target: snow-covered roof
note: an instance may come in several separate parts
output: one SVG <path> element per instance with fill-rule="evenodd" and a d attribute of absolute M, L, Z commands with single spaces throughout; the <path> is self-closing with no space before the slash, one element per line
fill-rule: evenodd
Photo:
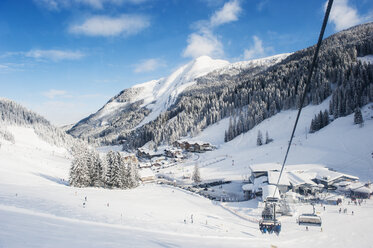
<path fill-rule="evenodd" d="M 192 144 L 205 145 L 205 144 L 212 145 L 208 142 L 198 140 L 194 141 L 190 140 L 180 140 L 176 142 L 182 143 L 186 142 L 187 143 Z"/>
<path fill-rule="evenodd" d="M 277 163 L 266 163 L 262 164 L 254 164 L 249 166 L 249 168 L 252 172 L 267 171 L 272 171 L 277 170 L 278 172 L 281 168 L 281 165 Z"/>
<path fill-rule="evenodd" d="M 275 187 L 277 186 L 271 185 L 264 185 L 262 188 L 263 192 L 262 195 L 262 199 L 265 200 L 268 198 L 266 197 L 275 197 L 280 198 L 280 196 L 278 188 Z M 275 192 L 276 189 L 276 194 Z"/>
<path fill-rule="evenodd" d="M 139 148 L 139 152 L 140 151 L 144 153 L 149 154 L 151 156 L 157 155 L 161 155 L 163 154 L 163 150 L 160 150 L 156 151 L 146 148 Z"/>
<path fill-rule="evenodd" d="M 312 178 L 313 180 L 316 176 L 316 173 L 300 171 L 290 171 L 286 173 L 287 176 L 291 185 L 296 186 L 307 184 L 312 186 L 316 186 L 318 185 L 311 180 Z"/>
<path fill-rule="evenodd" d="M 317 173 L 316 178 L 327 182 L 331 182 L 341 177 L 346 177 L 354 180 L 358 180 L 359 178 L 355 176 L 349 175 L 347 174 L 334 171 L 332 171 L 326 168 L 322 168 L 324 169 L 318 169 L 312 170 Z"/>
<path fill-rule="evenodd" d="M 352 190 L 354 192 L 360 193 L 364 193 L 371 194 L 373 192 L 372 189 L 371 189 L 367 187 L 363 184 L 359 182 L 354 182 L 356 183 L 352 183 L 348 186 L 350 190 Z"/>
<path fill-rule="evenodd" d="M 242 190 L 245 191 L 252 191 L 254 187 L 254 184 L 249 183 L 251 184 L 246 184 L 242 186 Z"/>
<path fill-rule="evenodd" d="M 280 173 L 279 171 L 268 171 L 268 183 L 271 184 L 276 185 L 279 177 Z M 287 173 L 283 173 L 280 179 L 279 185 L 283 185 L 290 186 L 289 177 L 288 179 Z"/>
<path fill-rule="evenodd" d="M 268 177 L 266 176 L 261 176 L 263 177 L 256 178 L 254 182 L 254 186 L 253 190 L 255 191 L 260 187 L 264 184 L 262 183 L 268 182 Z"/>

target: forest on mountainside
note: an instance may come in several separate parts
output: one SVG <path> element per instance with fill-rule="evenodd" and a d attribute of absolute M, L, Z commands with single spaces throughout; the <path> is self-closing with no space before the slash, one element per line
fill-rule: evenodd
<path fill-rule="evenodd" d="M 155 120 L 135 130 L 121 134 L 113 143 L 123 144 L 125 150 L 140 147 L 152 139 L 158 145 L 165 143 L 170 143 L 184 136 L 197 134 L 206 127 L 215 123 L 224 118 L 230 117 L 232 124 L 226 132 L 226 142 L 240 134 L 249 130 L 265 119 L 270 117 L 282 110 L 293 109 L 299 107 L 301 94 L 304 90 L 306 78 L 315 47 L 313 46 L 294 53 L 281 62 L 256 75 L 241 73 L 235 77 L 220 81 L 218 75 L 215 83 L 205 84 L 201 78 L 197 85 L 191 87 L 182 93 L 175 104 L 167 111 L 163 113 Z M 335 118 L 353 113 L 354 109 L 373 101 L 373 64 L 361 63 L 357 58 L 373 54 L 373 22 L 354 27 L 331 36 L 323 41 L 320 52 L 317 67 L 312 80 L 310 90 L 307 94 L 305 104 L 319 104 L 328 97 L 332 95 L 329 112 Z"/>

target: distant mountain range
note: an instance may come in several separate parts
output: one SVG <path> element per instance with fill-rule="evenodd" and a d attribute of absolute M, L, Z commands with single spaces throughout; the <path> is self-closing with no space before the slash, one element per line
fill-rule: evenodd
<path fill-rule="evenodd" d="M 262 121 L 281 111 L 298 107 L 300 94 L 303 91 L 307 73 L 315 48 L 313 46 L 290 54 L 283 54 L 261 59 L 235 63 L 231 64 L 223 60 L 216 60 L 203 56 L 179 68 L 168 77 L 140 84 L 124 90 L 114 97 L 98 111 L 77 123 L 67 132 L 74 136 L 106 144 L 123 144 L 127 150 L 139 147 L 152 140 L 158 145 L 171 142 L 186 136 L 194 136 L 207 127 L 225 118 L 231 117 L 231 124 L 225 135 L 227 142 L 240 134 L 249 130 Z M 319 55 L 319 63 L 312 82 L 312 86 L 306 97 L 306 104 L 318 104 L 328 97 L 332 96 L 329 112 L 335 118 L 351 114 L 354 109 L 365 105 L 373 100 L 373 69 L 371 63 L 362 63 L 359 58 L 373 54 L 373 23 L 368 23 L 354 27 L 331 36 L 324 40 Z"/>

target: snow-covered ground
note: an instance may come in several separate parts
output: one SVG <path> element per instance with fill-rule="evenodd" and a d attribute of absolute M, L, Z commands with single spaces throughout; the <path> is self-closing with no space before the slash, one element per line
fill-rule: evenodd
<path fill-rule="evenodd" d="M 71 160 L 65 150 L 50 145 L 41 140 L 30 128 L 16 127 L 9 127 L 6 129 L 15 136 L 15 144 L 0 139 L 0 247 L 259 247 L 343 247 L 373 247 L 373 238 L 369 231 L 373 220 L 373 201 L 369 200 L 361 206 L 353 206 L 344 201 L 342 208 L 348 208 L 348 214 L 339 214 L 337 206 L 326 206 L 325 213 L 320 206 L 315 207 L 323 219 L 323 231 L 318 227 L 311 227 L 307 232 L 304 226 L 298 226 L 295 220 L 297 215 L 290 217 L 281 217 L 282 229 L 280 236 L 261 234 L 257 223 L 263 206 L 257 199 L 238 203 L 216 203 L 200 196 L 174 187 L 156 184 L 146 184 L 132 190 L 111 190 L 95 188 L 73 188 L 66 185 Z M 359 176 L 363 180 L 373 180 L 373 160 L 371 156 L 373 144 L 373 112 L 372 105 L 367 106 L 362 110 L 365 121 L 363 128 L 353 124 L 353 115 L 338 119 L 317 133 L 305 135 L 314 114 L 328 107 L 327 101 L 321 105 L 304 108 L 289 157 L 289 164 L 302 163 L 319 163 L 346 173 Z M 249 132 L 240 136 L 228 143 L 223 142 L 223 135 L 213 136 L 227 127 L 227 119 L 205 130 L 195 139 L 210 141 L 219 146 L 217 150 L 192 157 L 192 162 L 164 169 L 163 173 L 172 172 L 174 176 L 180 175 L 193 166 L 195 159 L 201 166 L 201 175 L 203 179 L 223 178 L 240 180 L 245 175 L 250 164 L 266 162 L 281 162 L 294 120 L 297 111 L 284 111 L 259 125 Z M 256 147 L 256 136 L 258 130 L 269 133 L 274 142 L 261 147 Z M 300 213 L 313 211 L 311 205 L 297 205 L 292 206 Z"/>
<path fill-rule="evenodd" d="M 362 109 L 365 122 L 363 126 L 354 125 L 353 114 L 337 119 L 319 131 L 312 134 L 309 133 L 310 122 L 315 115 L 329 107 L 329 98 L 319 105 L 304 107 L 300 117 L 291 149 L 286 164 L 321 164 L 341 172 L 357 176 L 364 181 L 373 180 L 373 104 L 369 104 Z M 228 143 L 224 143 L 224 130 L 228 130 L 229 119 L 225 119 L 216 124 L 209 127 L 191 140 L 199 140 L 206 141 L 218 146 L 217 150 L 199 155 L 200 165 L 206 161 L 211 161 L 219 157 L 228 157 L 226 159 L 201 169 L 201 175 L 206 179 L 220 178 L 233 179 L 240 179 L 248 173 L 248 165 L 262 163 L 282 163 L 297 113 L 295 110 L 284 111 L 264 121 L 248 132 L 237 137 Z M 275 139 L 272 143 L 258 147 L 256 143 L 258 130 L 262 132 L 264 137 L 267 130 L 270 138 Z M 234 159 L 234 166 L 231 165 Z"/>

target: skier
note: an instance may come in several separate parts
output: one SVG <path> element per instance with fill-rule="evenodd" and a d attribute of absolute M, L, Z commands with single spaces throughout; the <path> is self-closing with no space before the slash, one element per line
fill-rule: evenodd
<path fill-rule="evenodd" d="M 83 208 L 85 208 L 86 203 L 84 201 L 83 204 Z"/>
<path fill-rule="evenodd" d="M 339 208 L 339 215 L 341 212 L 341 208 Z"/>
<path fill-rule="evenodd" d="M 87 196 L 85 196 L 85 201 L 87 201 Z"/>

